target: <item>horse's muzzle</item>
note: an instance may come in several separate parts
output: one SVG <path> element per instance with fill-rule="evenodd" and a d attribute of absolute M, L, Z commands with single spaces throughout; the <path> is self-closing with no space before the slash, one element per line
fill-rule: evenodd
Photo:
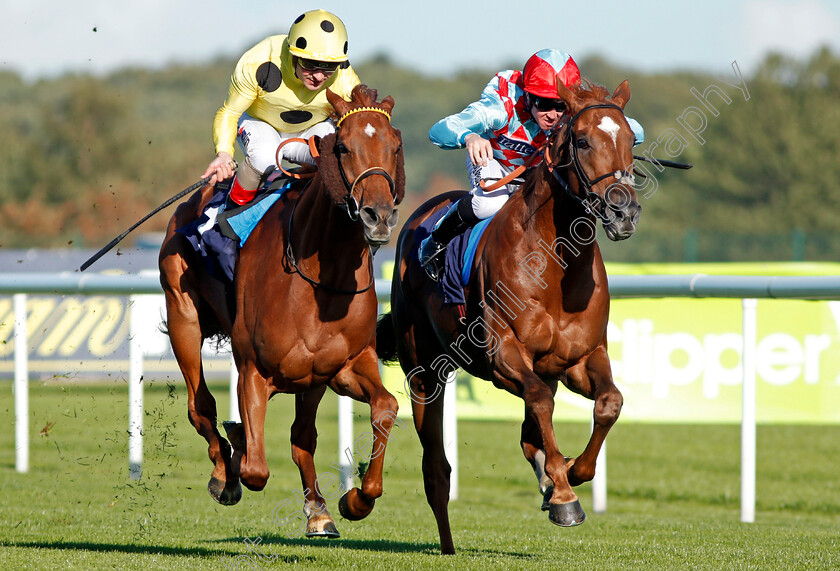
<path fill-rule="evenodd" d="M 608 238 L 613 241 L 620 241 L 629 238 L 635 231 L 641 212 L 641 206 L 634 200 L 622 208 L 616 208 L 611 205 L 606 208 L 606 214 L 609 221 L 604 223 L 604 229 Z"/>
<path fill-rule="evenodd" d="M 381 246 L 387 244 L 390 240 L 393 228 L 397 225 L 398 219 L 398 210 L 392 207 L 390 208 L 383 206 L 363 206 L 360 210 L 360 218 L 364 226 L 364 234 L 367 241 L 370 245 L 377 246 Z"/>

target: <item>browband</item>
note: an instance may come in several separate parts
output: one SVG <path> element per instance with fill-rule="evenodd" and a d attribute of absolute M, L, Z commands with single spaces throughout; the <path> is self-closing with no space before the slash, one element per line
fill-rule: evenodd
<path fill-rule="evenodd" d="M 371 107 L 360 107 L 347 112 L 343 115 L 337 122 L 336 126 L 339 127 L 342 121 L 352 114 L 366 111 L 375 112 L 385 115 L 390 122 L 391 116 L 387 111 L 382 109 Z"/>

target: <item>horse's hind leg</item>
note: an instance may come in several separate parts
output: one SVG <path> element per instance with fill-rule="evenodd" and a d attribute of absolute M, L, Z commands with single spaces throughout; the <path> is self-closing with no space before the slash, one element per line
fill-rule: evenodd
<path fill-rule="evenodd" d="M 382 479 L 385 452 L 392 427 L 397 420 L 398 405 L 396 400 L 382 385 L 376 354 L 372 348 L 368 347 L 359 354 L 350 365 L 342 369 L 330 383 L 330 387 L 340 395 L 349 396 L 356 400 L 369 403 L 371 412 L 372 444 L 369 464 L 362 478 L 361 487 L 352 489 L 342 496 L 339 503 L 339 509 L 342 516 L 350 520 L 361 520 L 373 510 L 375 500 L 382 495 L 383 486 Z"/>
<path fill-rule="evenodd" d="M 597 457 L 609 431 L 618 419 L 623 403 L 623 397 L 613 381 L 609 359 L 603 343 L 583 362 L 568 370 L 565 382 L 570 389 L 594 400 L 593 421 L 593 429 L 590 439 L 581 455 L 576 458 L 569 474 L 569 483 L 574 486 L 593 480 Z"/>
<path fill-rule="evenodd" d="M 333 518 L 326 508 L 326 504 L 318 486 L 317 474 L 314 463 L 314 455 L 317 443 L 317 433 L 315 423 L 317 409 L 326 389 L 326 384 L 295 395 L 295 419 L 291 429 L 291 441 L 292 457 L 299 469 L 304 493 L 304 514 L 307 519 L 305 535 L 309 537 L 326 537 L 335 538 L 340 537 Z"/>
<path fill-rule="evenodd" d="M 173 351 L 185 380 L 188 391 L 188 417 L 195 429 L 208 443 L 208 454 L 215 467 L 207 487 L 210 495 L 218 502 L 224 505 L 235 505 L 241 498 L 242 493 L 238 478 L 233 472 L 230 465 L 231 451 L 230 445 L 219 433 L 216 424 L 217 417 L 215 400 L 206 385 L 201 358 L 202 335 L 198 315 L 197 305 L 198 301 L 186 292 L 173 290 L 165 285 L 168 330 Z"/>
<path fill-rule="evenodd" d="M 442 424 L 444 399 L 443 394 L 445 386 L 430 369 L 423 368 L 425 374 L 413 374 L 409 377 L 414 423 L 423 448 L 422 469 L 426 497 L 435 517 L 439 533 L 442 554 L 454 554 L 455 550 L 451 530 L 448 513 L 451 467 L 445 455 Z"/>

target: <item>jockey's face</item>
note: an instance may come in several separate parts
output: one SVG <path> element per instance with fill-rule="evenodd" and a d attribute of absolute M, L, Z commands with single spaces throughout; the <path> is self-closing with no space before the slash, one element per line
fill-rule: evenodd
<path fill-rule="evenodd" d="M 553 110 L 542 112 L 533 107 L 532 112 L 534 119 L 540 128 L 545 131 L 550 131 L 557 127 L 563 114 L 564 113 Z"/>
<path fill-rule="evenodd" d="M 326 81 L 332 76 L 336 68 L 331 70 L 318 68 L 312 69 L 308 69 L 302 65 L 301 60 L 297 59 L 295 66 L 295 74 L 307 89 L 314 91 L 321 89 Z"/>
<path fill-rule="evenodd" d="M 566 107 L 565 101 L 536 97 L 531 109 L 532 116 L 540 128 L 546 131 L 550 131 L 557 127 L 565 111 Z"/>

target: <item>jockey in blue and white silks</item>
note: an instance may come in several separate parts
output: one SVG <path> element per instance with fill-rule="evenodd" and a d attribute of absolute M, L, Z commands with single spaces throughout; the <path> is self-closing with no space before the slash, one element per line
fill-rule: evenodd
<path fill-rule="evenodd" d="M 440 274 L 440 254 L 453 237 L 479 221 L 494 215 L 519 187 L 519 183 L 513 182 L 492 191 L 480 189 L 480 180 L 492 181 L 501 179 L 517 167 L 523 165 L 546 141 L 561 122 L 566 112 L 564 103 L 558 99 L 557 83 L 558 79 L 568 88 L 581 82 L 580 71 L 571 56 L 560 50 L 544 49 L 530 57 L 522 71 L 510 70 L 500 72 L 493 77 L 482 92 L 480 100 L 471 104 L 461 112 L 442 119 L 429 130 L 429 138 L 436 145 L 444 149 L 468 148 L 467 168 L 472 190 L 470 194 L 457 202 L 440 221 L 432 234 L 423 241 L 419 252 L 421 264 L 433 280 Z M 638 144 L 644 141 L 644 131 L 637 121 L 627 118 Z"/>

